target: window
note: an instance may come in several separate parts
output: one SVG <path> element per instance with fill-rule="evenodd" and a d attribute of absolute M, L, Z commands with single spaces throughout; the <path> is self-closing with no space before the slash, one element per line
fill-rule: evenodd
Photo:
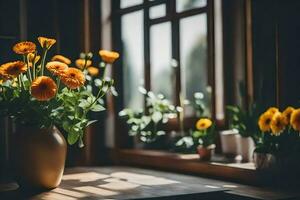
<path fill-rule="evenodd" d="M 176 105 L 180 105 L 180 94 L 185 99 L 193 102 L 194 93 L 199 92 L 205 93 L 207 107 L 210 112 L 214 106 L 211 103 L 212 89 L 213 66 L 210 60 L 212 58 L 210 37 L 212 37 L 210 12 L 210 6 L 211 0 L 161 0 L 149 1 L 151 0 L 138 1 L 120 0 L 120 2 L 114 4 L 113 13 L 114 19 L 120 23 L 113 23 L 121 26 L 119 35 L 122 52 L 123 84 L 123 107 L 142 108 L 144 103 L 143 97 L 138 91 L 138 86 L 144 86 L 147 90 L 151 90 L 157 93 L 161 93 Z M 193 113 L 189 112 L 185 115 L 190 117 Z"/>

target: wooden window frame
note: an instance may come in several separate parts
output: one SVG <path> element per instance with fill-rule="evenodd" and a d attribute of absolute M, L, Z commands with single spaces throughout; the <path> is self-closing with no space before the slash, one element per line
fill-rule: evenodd
<path fill-rule="evenodd" d="M 181 90 L 180 69 L 180 56 L 179 25 L 180 19 L 205 13 L 207 14 L 207 41 L 208 47 L 207 51 L 208 65 L 208 85 L 212 86 L 214 92 L 215 91 L 214 78 L 214 52 L 213 17 L 213 0 L 208 0 L 206 7 L 195 8 L 178 13 L 176 11 L 176 0 L 158 0 L 154 1 L 144 0 L 142 4 L 137 5 L 126 8 L 120 8 L 120 0 L 114 0 L 112 3 L 112 32 L 113 38 L 112 42 L 113 49 L 119 51 L 122 55 L 121 28 L 121 16 L 130 13 L 141 10 L 145 11 L 144 12 L 144 71 L 145 87 L 147 90 L 151 90 L 151 83 L 150 50 L 150 26 L 166 22 L 171 22 L 172 39 L 172 57 L 179 63 L 176 72 L 176 83 L 174 93 L 175 91 L 175 97 L 174 101 L 175 105 L 180 105 L 180 99 L 179 94 Z M 122 57 L 115 68 L 119 69 L 114 73 L 114 78 L 119 81 L 116 87 L 120 93 L 118 100 L 115 101 L 115 110 L 119 112 L 124 104 L 123 89 L 123 82 Z M 166 4 L 166 16 L 153 19 L 149 19 L 149 8 L 161 4 Z M 215 120 L 215 94 L 212 92 L 212 109 L 213 117 Z M 187 121 L 187 127 L 191 127 L 191 122 L 195 120 L 194 117 L 188 117 L 184 120 Z M 169 124 L 175 129 L 178 129 L 178 119 Z M 122 135 L 122 139 L 116 142 L 118 147 L 119 142 L 125 143 L 123 142 L 127 140 Z M 116 119 L 115 121 L 118 126 L 125 127 Z M 128 147 L 128 144 L 120 144 L 120 146 Z M 114 113 L 117 118 L 118 114 L 117 112 Z M 119 134 L 118 127 L 116 133 Z M 223 124 L 223 122 L 217 123 L 218 124 Z"/>
<path fill-rule="evenodd" d="M 216 165 L 210 162 L 201 162 L 197 159 L 182 159 L 180 154 L 160 151 L 141 150 L 131 149 L 133 143 L 128 134 L 124 132 L 126 124 L 118 119 L 118 112 L 123 109 L 124 96 L 123 95 L 123 79 L 122 56 L 119 61 L 114 64 L 113 73 L 113 77 L 117 80 L 116 87 L 119 93 L 119 97 L 112 100 L 112 111 L 114 115 L 115 131 L 115 147 L 109 151 L 110 158 L 112 158 L 114 163 L 119 164 L 125 164 L 152 167 L 160 169 L 182 172 L 229 179 L 254 184 L 259 183 L 259 175 L 255 170 L 254 165 L 245 167 L 244 164 L 232 166 L 220 163 Z M 216 113 L 215 106 L 216 102 L 215 85 L 215 60 L 214 49 L 215 45 L 214 36 L 214 0 L 208 0 L 206 7 L 197 8 L 181 12 L 176 14 L 176 0 L 158 0 L 154 1 L 144 0 L 142 4 L 122 9 L 120 9 L 120 0 L 114 0 L 112 3 L 112 13 L 111 17 L 112 25 L 112 48 L 122 54 L 121 27 L 121 15 L 144 9 L 144 23 L 145 73 L 145 89 L 151 90 L 150 73 L 150 45 L 149 40 L 150 26 L 164 22 L 170 21 L 172 25 L 172 30 L 174 37 L 172 37 L 172 58 L 175 58 L 179 64 L 178 71 L 176 75 L 176 94 L 178 94 L 181 88 L 180 73 L 179 30 L 179 19 L 207 12 L 207 28 L 208 32 L 207 36 L 208 52 L 208 69 L 209 85 L 211 85 L 213 90 L 212 95 L 212 116 L 216 123 L 219 129 L 224 127 L 225 123 L 225 119 L 220 120 L 216 119 Z M 252 57 L 252 44 L 251 37 L 252 33 L 251 26 L 251 0 L 246 0 L 245 11 L 246 9 L 247 25 L 246 29 L 247 39 L 246 45 L 247 59 L 247 69 L 246 74 L 248 83 L 247 86 L 247 92 L 252 96 L 253 91 L 252 86 L 252 65 L 251 61 Z M 167 9 L 166 16 L 150 20 L 148 19 L 149 11 L 149 7 L 165 3 Z M 194 118 L 186 118 L 185 123 L 192 125 Z M 171 122 L 171 128 L 178 127 L 178 122 Z M 179 95 L 176 95 L 175 104 L 179 105 Z M 169 15 L 173 9 L 173 16 Z M 226 101 L 224 94 L 224 106 Z"/>

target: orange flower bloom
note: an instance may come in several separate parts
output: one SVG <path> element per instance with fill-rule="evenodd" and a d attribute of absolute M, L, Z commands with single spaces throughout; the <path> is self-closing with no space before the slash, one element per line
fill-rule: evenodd
<path fill-rule="evenodd" d="M 279 109 L 275 107 L 271 107 L 267 109 L 269 110 L 265 111 L 273 114 L 274 114 L 280 111 L 279 110 Z"/>
<path fill-rule="evenodd" d="M 75 89 L 80 87 L 84 85 L 85 79 L 83 72 L 75 68 L 69 68 L 65 70 L 64 70 L 62 74 L 60 74 L 61 79 L 64 84 L 71 89 Z"/>
<path fill-rule="evenodd" d="M 2 65 L 1 66 L 1 71 L 2 71 L 1 73 L 4 77 L 4 75 L 15 78 L 16 77 L 22 73 L 26 72 L 27 71 L 27 67 L 25 63 L 20 61 L 16 61 L 14 62 L 9 62 Z"/>
<path fill-rule="evenodd" d="M 61 55 L 56 55 L 52 57 L 51 61 L 58 61 L 66 64 L 69 65 L 71 64 L 71 60 L 66 57 L 65 57 Z"/>
<path fill-rule="evenodd" d="M 24 55 L 25 54 L 32 53 L 36 51 L 36 45 L 34 43 L 27 41 L 23 42 L 20 42 L 14 45 L 13 47 L 13 51 L 18 54 Z"/>
<path fill-rule="evenodd" d="M 92 76 L 97 76 L 99 73 L 99 69 L 95 67 L 91 67 L 93 66 L 87 68 L 88 73 Z"/>
<path fill-rule="evenodd" d="M 52 62 L 48 62 L 46 65 L 46 68 L 55 75 L 59 75 L 63 73 L 63 71 L 67 69 L 69 67 L 64 63 L 56 61 L 50 61 Z"/>
<path fill-rule="evenodd" d="M 259 118 L 258 123 L 259 127 L 262 132 L 269 132 L 271 129 L 271 122 L 274 114 L 271 112 L 266 112 L 262 114 L 261 115 Z"/>
<path fill-rule="evenodd" d="M 76 66 L 81 69 L 83 69 L 85 66 L 85 68 L 91 66 L 92 62 L 91 60 L 86 60 L 85 62 L 85 59 L 77 59 L 75 62 Z"/>
<path fill-rule="evenodd" d="M 35 98 L 40 101 L 45 101 L 49 100 L 55 96 L 57 91 L 57 87 L 55 83 L 50 77 L 44 76 L 39 76 L 41 77 L 37 77 L 32 83 L 31 88 L 31 95 Z"/>
<path fill-rule="evenodd" d="M 39 55 L 34 56 L 36 55 L 33 53 L 29 53 L 27 56 L 28 61 L 32 63 L 37 63 L 39 61 L 40 57 Z"/>
<path fill-rule="evenodd" d="M 11 78 L 10 76 L 6 74 L 3 67 L 0 67 L 0 81 L 2 81 L 2 83 L 7 80 Z"/>
<path fill-rule="evenodd" d="M 42 48 L 50 49 L 52 46 L 53 45 L 56 43 L 56 40 L 54 39 L 43 37 L 38 37 L 38 40 Z"/>
<path fill-rule="evenodd" d="M 291 115 L 295 109 L 292 107 L 291 106 L 287 107 L 283 112 L 282 115 L 284 116 L 285 120 L 285 124 L 288 125 L 290 123 Z"/>
<path fill-rule="evenodd" d="M 274 114 L 271 121 L 270 126 L 272 132 L 272 136 L 273 135 L 277 136 L 280 135 L 280 133 L 284 131 L 286 125 L 285 123 L 285 119 L 283 115 L 279 112 L 278 112 Z"/>
<path fill-rule="evenodd" d="M 113 63 L 118 57 L 119 59 L 119 53 L 113 51 L 101 50 L 99 51 L 99 55 L 100 55 L 102 60 L 107 63 Z"/>
<path fill-rule="evenodd" d="M 296 109 L 292 112 L 291 117 L 290 123 L 294 130 L 296 131 L 300 131 L 300 109 Z"/>
<path fill-rule="evenodd" d="M 211 128 L 212 122 L 210 119 L 206 118 L 201 118 L 203 119 L 199 119 L 196 124 L 196 128 L 199 130 L 205 130 L 209 128 L 210 126 Z"/>

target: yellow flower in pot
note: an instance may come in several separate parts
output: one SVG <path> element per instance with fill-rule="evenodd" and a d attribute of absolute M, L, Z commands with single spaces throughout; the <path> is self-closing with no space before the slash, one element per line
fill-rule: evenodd
<path fill-rule="evenodd" d="M 259 117 L 258 124 L 259 128 L 262 133 L 260 140 L 255 150 L 254 158 L 254 162 L 257 169 L 262 169 L 266 170 L 275 169 L 279 169 L 283 167 L 279 163 L 289 163 L 285 161 L 289 159 L 294 160 L 291 156 L 298 152 L 293 152 L 298 146 L 300 126 L 300 109 L 295 109 L 289 105 L 283 112 L 280 112 L 278 108 L 272 107 L 268 109 Z"/>
<path fill-rule="evenodd" d="M 201 160 L 210 160 L 212 155 L 213 155 L 215 147 L 214 141 L 215 139 L 215 130 L 214 132 L 215 127 L 214 123 L 208 118 L 200 118 L 196 123 L 196 129 L 192 134 L 193 139 L 198 143 L 195 144 L 198 144 L 197 151 L 199 155 Z"/>

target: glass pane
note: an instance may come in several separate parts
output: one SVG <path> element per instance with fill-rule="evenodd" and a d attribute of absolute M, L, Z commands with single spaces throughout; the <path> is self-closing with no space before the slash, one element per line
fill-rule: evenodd
<path fill-rule="evenodd" d="M 149 9 L 149 15 L 150 19 L 156 19 L 154 18 L 164 17 L 166 14 L 166 6 L 165 4 L 161 4 L 161 5 L 154 6 Z"/>
<path fill-rule="evenodd" d="M 140 4 L 144 3 L 143 2 L 143 0 L 120 0 L 120 4 L 121 2 L 120 6 L 121 8 L 125 8 L 133 6 Z"/>
<path fill-rule="evenodd" d="M 203 7 L 207 5 L 207 0 L 176 0 L 176 10 L 177 12 L 181 12 L 187 10 L 196 8 Z"/>
<path fill-rule="evenodd" d="M 162 93 L 168 99 L 173 102 L 173 83 L 174 77 L 173 69 L 171 66 L 171 54 L 172 56 L 171 47 L 171 22 L 166 22 L 157 25 L 153 25 L 150 30 L 150 52 L 151 58 L 150 56 L 151 62 L 151 86 L 152 90 L 156 93 Z"/>
<path fill-rule="evenodd" d="M 194 101 L 194 93 L 199 92 L 203 93 L 204 97 L 203 101 L 205 101 L 206 107 L 210 108 L 211 104 L 210 102 L 211 94 L 210 88 L 208 85 L 208 77 L 207 54 L 207 18 L 205 13 L 198 15 L 186 18 L 180 20 L 180 50 L 181 70 L 182 92 L 184 98 L 190 101 Z"/>
<path fill-rule="evenodd" d="M 143 11 L 138 11 L 129 14 L 123 15 L 121 20 L 122 28 L 123 55 L 124 79 L 124 106 L 136 109 L 143 108 L 143 103 L 144 101 L 143 96 L 138 90 L 139 86 L 143 85 L 144 81 L 144 48 L 143 41 L 144 43 L 143 32 Z"/>

